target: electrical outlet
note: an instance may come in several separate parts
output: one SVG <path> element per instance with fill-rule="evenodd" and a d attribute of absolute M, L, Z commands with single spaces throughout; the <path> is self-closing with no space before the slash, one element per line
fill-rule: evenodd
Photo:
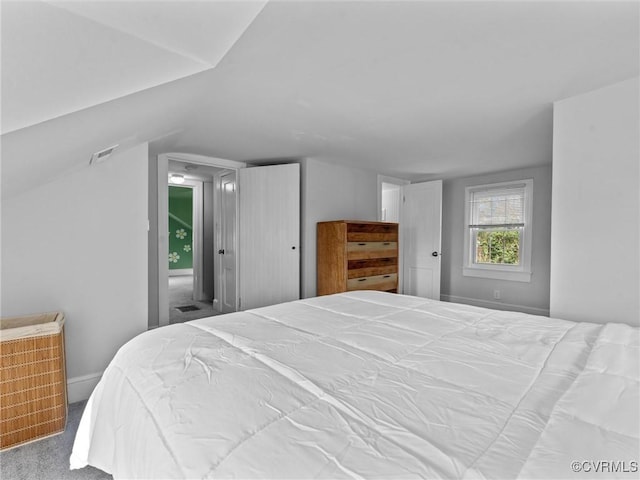
<path fill-rule="evenodd" d="M 493 292 L 493 298 L 497 300 L 499 300 L 501 298 L 501 294 L 500 290 L 496 289 Z"/>

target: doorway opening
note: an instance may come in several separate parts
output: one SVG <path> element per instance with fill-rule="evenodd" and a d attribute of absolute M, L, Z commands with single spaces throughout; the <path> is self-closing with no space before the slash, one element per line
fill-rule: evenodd
<path fill-rule="evenodd" d="M 378 175 L 378 220 L 399 223 L 399 280 L 398 291 L 405 294 L 418 296 L 440 300 L 441 248 L 442 211 L 442 180 L 437 180 L 412 184 L 408 181 L 396 178 Z"/>
<path fill-rule="evenodd" d="M 381 185 L 381 206 L 380 217 L 381 221 L 399 223 L 400 219 L 401 189 L 401 185 L 383 182 Z"/>
<path fill-rule="evenodd" d="M 158 155 L 154 170 L 150 174 L 158 189 L 152 196 L 152 208 L 157 212 L 157 216 L 150 215 L 150 252 L 149 329 L 210 316 L 223 312 L 219 290 L 229 291 L 233 297 L 226 311 L 236 311 L 235 293 L 236 289 L 234 274 L 222 275 L 221 252 L 235 253 L 236 245 L 222 246 L 226 237 L 235 242 L 237 237 L 235 224 L 237 212 L 227 208 L 223 217 L 221 210 L 230 198 L 224 198 L 221 191 L 222 179 L 235 178 L 243 164 L 226 160 L 179 153 Z M 235 273 L 236 267 L 234 259 L 227 263 L 228 269 Z M 231 281 L 233 285 L 224 289 L 222 283 Z M 234 189 L 230 196 L 237 195 Z"/>
<path fill-rule="evenodd" d="M 407 180 L 382 175 L 378 175 L 378 221 L 400 223 L 401 219 L 402 189 L 403 186 L 411 183 Z"/>
<path fill-rule="evenodd" d="M 212 182 L 211 174 L 200 172 L 193 174 L 197 167 L 179 162 L 170 162 L 168 192 L 168 269 L 169 323 L 178 323 L 217 314 L 213 307 L 213 297 L 210 285 L 206 285 L 213 277 L 213 266 L 203 260 L 203 258 L 211 258 L 211 246 L 207 240 L 210 235 L 205 235 L 212 227 L 213 222 L 212 207 L 204 203 L 204 194 L 205 184 Z M 179 171 L 192 173 L 187 176 Z M 199 264 L 199 268 L 194 268 L 194 264 Z"/>
<path fill-rule="evenodd" d="M 157 162 L 149 161 L 150 189 L 149 242 L 149 329 L 169 325 L 169 240 L 168 183 L 170 162 L 174 162 L 183 170 L 178 173 L 186 178 L 208 167 L 212 182 L 201 180 L 203 200 L 193 205 L 203 205 L 202 215 L 207 216 L 204 206 L 212 206 L 213 221 L 209 230 L 203 222 L 203 235 L 196 234 L 197 221 L 193 225 L 193 300 L 201 300 L 198 295 L 213 296 L 212 304 L 215 311 L 225 313 L 298 299 L 300 294 L 300 166 L 296 163 L 280 164 L 248 168 L 241 162 L 181 153 L 166 153 L 157 156 Z M 207 269 L 213 263 L 213 275 L 207 278 Z"/>
<path fill-rule="evenodd" d="M 217 312 L 213 309 L 213 287 L 214 275 L 212 259 L 213 240 L 211 235 L 214 219 L 212 202 L 209 195 L 205 195 L 205 191 L 211 191 L 213 179 L 217 169 L 204 167 L 175 160 L 169 160 L 167 192 L 168 200 L 168 214 L 167 218 L 168 232 L 168 275 L 166 279 L 168 292 L 169 323 L 179 323 L 213 315 Z"/>
<path fill-rule="evenodd" d="M 377 205 L 378 221 L 398 223 L 400 232 L 402 228 L 401 216 L 401 211 L 403 196 L 403 187 L 411 183 L 407 180 L 382 175 L 378 175 Z M 402 274 L 404 269 L 403 258 L 404 251 L 402 242 L 399 243 L 399 271 L 398 292 L 403 292 L 403 278 Z"/>

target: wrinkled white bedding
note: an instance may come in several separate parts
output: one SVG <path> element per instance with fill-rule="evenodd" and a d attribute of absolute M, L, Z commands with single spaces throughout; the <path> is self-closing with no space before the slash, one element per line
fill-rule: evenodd
<path fill-rule="evenodd" d="M 640 460 L 640 330 L 624 325 L 579 323 L 371 291 L 361 291 L 309 299 L 174 325 L 146 332 L 126 344 L 115 357 L 90 398 L 78 431 L 71 459 L 72 469 L 91 464 L 120 478 L 567 478 L 639 477 L 632 467 Z M 618 472 L 594 472 L 597 461 L 619 461 Z M 577 461 L 590 473 L 573 474 L 570 462 Z"/>

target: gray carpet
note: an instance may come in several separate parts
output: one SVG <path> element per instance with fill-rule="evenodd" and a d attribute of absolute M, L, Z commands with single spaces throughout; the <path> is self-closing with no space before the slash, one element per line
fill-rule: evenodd
<path fill-rule="evenodd" d="M 101 480 L 112 480 L 112 476 L 102 471 L 89 466 L 79 470 L 69 470 L 69 460 L 75 435 L 86 401 L 69 405 L 67 424 L 65 432 L 59 435 L 8 450 L 0 454 L 0 477 L 4 480 Z"/>
<path fill-rule="evenodd" d="M 182 276 L 169 276 L 169 291 L 170 323 L 174 324 L 211 316 L 219 314 L 213 307 L 212 302 L 202 302 L 193 300 L 193 275 L 186 275 Z M 181 306 L 192 305 L 196 306 L 198 310 L 187 312 L 182 312 L 175 308 Z"/>

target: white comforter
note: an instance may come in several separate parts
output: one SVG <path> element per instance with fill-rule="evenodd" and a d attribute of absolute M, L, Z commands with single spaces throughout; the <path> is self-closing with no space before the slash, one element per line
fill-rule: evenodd
<path fill-rule="evenodd" d="M 639 388 L 640 329 L 618 324 L 599 325 L 573 322 L 370 291 L 363 291 L 315 298 L 165 327 L 144 333 L 121 348 L 91 396 L 77 434 L 71 460 L 72 469 L 90 464 L 121 478 L 535 478 L 637 477 L 640 447 Z M 580 475 L 572 472 L 572 462 L 579 462 Z"/>

